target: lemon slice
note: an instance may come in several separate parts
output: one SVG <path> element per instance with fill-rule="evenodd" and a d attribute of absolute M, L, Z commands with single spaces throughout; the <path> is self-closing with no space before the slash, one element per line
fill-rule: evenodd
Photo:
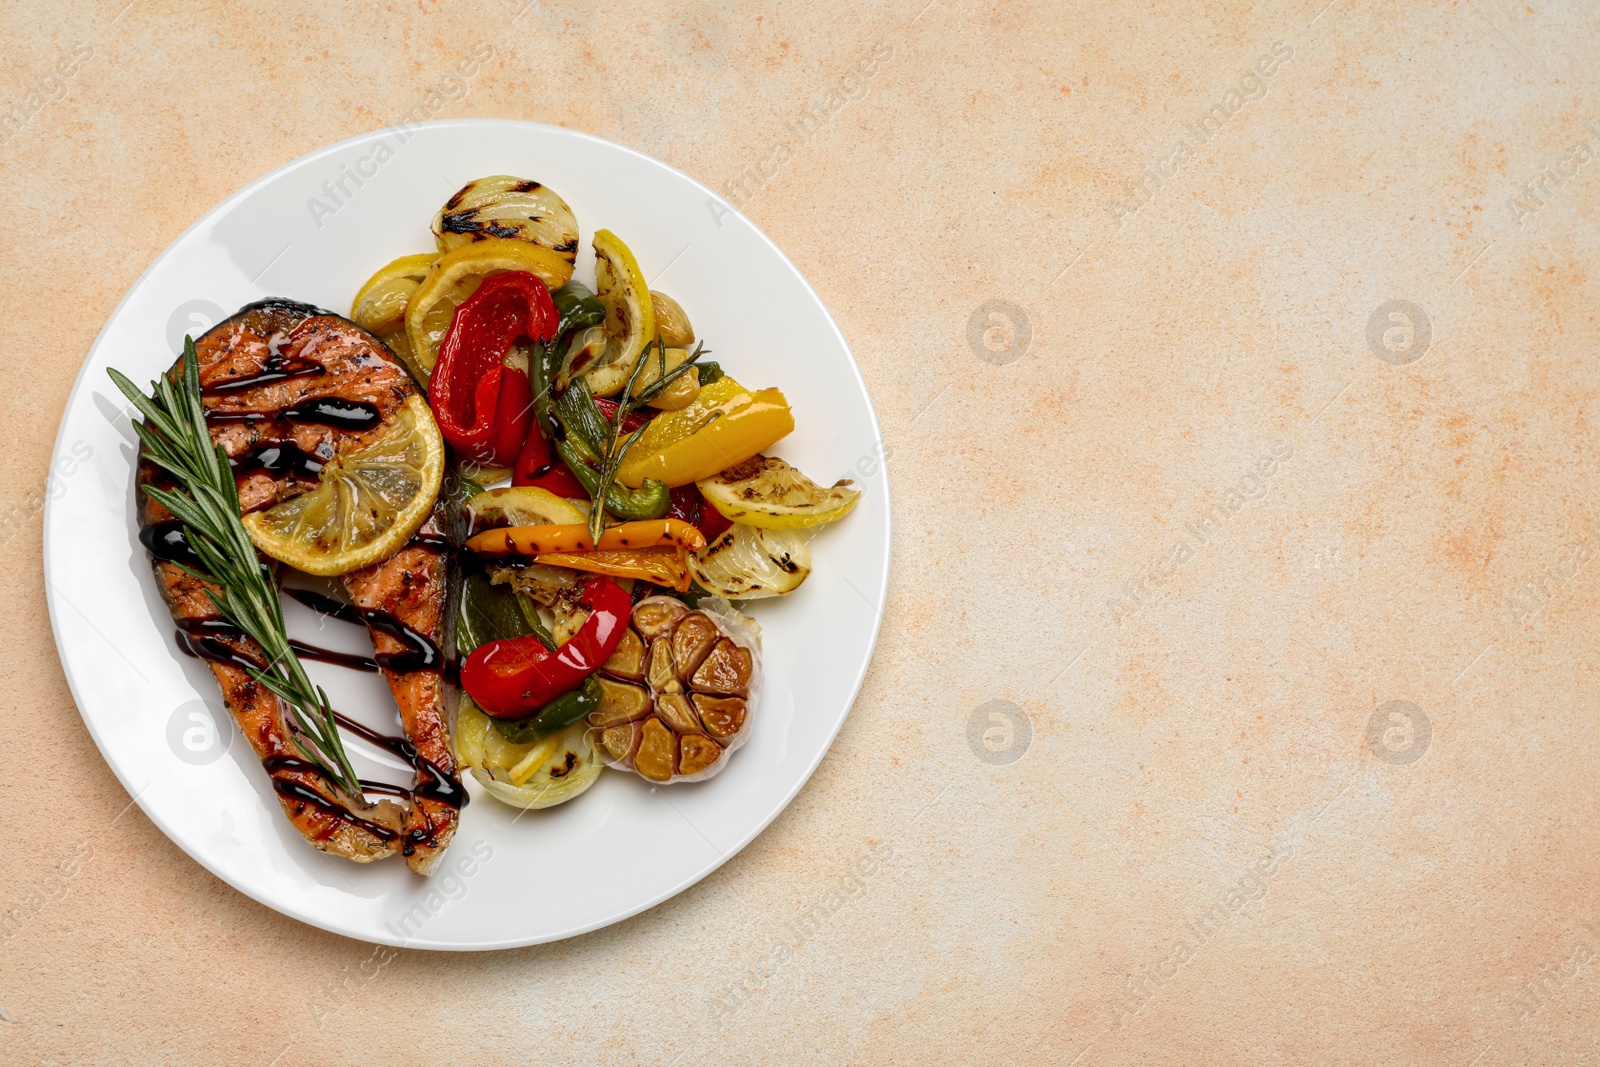
<path fill-rule="evenodd" d="M 434 252 L 399 257 L 378 270 L 359 290 L 352 304 L 350 319 L 377 336 L 403 328 L 406 310 L 410 299 L 440 255 Z"/>
<path fill-rule="evenodd" d="M 425 382 L 437 361 L 439 347 L 452 322 L 457 307 L 472 295 L 488 275 L 506 271 L 523 271 L 536 275 L 553 291 L 571 279 L 572 265 L 554 251 L 523 241 L 500 238 L 489 238 L 461 246 L 440 256 L 409 300 L 405 315 L 405 328 L 415 366 L 422 371 L 420 378 Z"/>
<path fill-rule="evenodd" d="M 400 408 L 390 425 L 366 447 L 337 455 L 322 468 L 319 487 L 273 506 L 244 516 L 243 523 L 256 546 L 268 556 L 309 574 L 328 576 L 343 574 L 379 561 L 401 549 L 428 517 L 442 482 L 445 454 L 443 441 L 424 399 L 413 393 Z"/>
<path fill-rule="evenodd" d="M 543 488 L 526 486 L 491 489 L 474 495 L 465 503 L 471 527 L 475 531 L 505 526 L 579 525 L 586 523 L 586 515 L 570 502 Z"/>
<path fill-rule="evenodd" d="M 418 381 L 426 382 L 426 376 L 415 362 L 405 330 L 405 315 L 410 299 L 439 257 L 438 253 L 425 253 L 399 257 L 376 272 L 362 287 L 352 303 L 351 319 L 378 337 L 407 367 Z"/>
<path fill-rule="evenodd" d="M 723 516 L 734 522 L 765 529 L 795 529 L 825 525 L 841 518 L 853 509 L 861 495 L 859 491 L 840 485 L 825 489 L 781 459 L 759 455 L 697 483 L 701 492 Z"/>
<path fill-rule="evenodd" d="M 597 296 L 605 308 L 606 348 L 583 376 L 595 396 L 610 396 L 622 389 L 645 347 L 656 340 L 657 328 L 650 291 L 636 259 L 630 249 L 607 229 L 594 234 L 593 245 L 596 257 Z"/>

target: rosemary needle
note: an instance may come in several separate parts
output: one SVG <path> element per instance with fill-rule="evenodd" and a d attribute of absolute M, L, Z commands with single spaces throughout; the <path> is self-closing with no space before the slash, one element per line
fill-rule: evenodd
<path fill-rule="evenodd" d="M 670 371 L 666 369 L 666 344 L 658 335 L 655 345 L 659 369 L 657 379 L 635 395 L 634 390 L 639 376 L 650 356 L 648 346 L 635 364 L 617 402 L 617 408 L 611 418 L 607 438 L 601 451 L 602 459 L 598 488 L 594 496 L 595 504 L 590 514 L 589 523 L 591 537 L 597 544 L 605 526 L 605 511 L 603 503 L 607 492 L 614 483 L 622 462 L 646 427 L 641 427 L 621 440 L 622 425 L 628 415 L 659 397 L 676 379 L 691 370 L 698 371 L 697 361 L 710 352 L 702 344 L 697 346 L 684 362 Z"/>
<path fill-rule="evenodd" d="M 174 564 L 191 576 L 208 584 L 206 594 L 221 615 L 265 651 L 266 663 L 262 670 L 249 669 L 252 678 L 288 704 L 294 725 L 290 738 L 302 755 L 353 798 L 363 798 L 360 782 L 345 753 L 332 709 L 322 688 L 313 686 L 289 643 L 277 586 L 266 563 L 260 557 L 240 519 L 240 505 L 231 466 L 223 450 L 212 441 L 202 405 L 197 356 L 192 340 L 186 337 L 180 375 L 164 374 L 153 385 L 152 396 L 145 396 L 126 376 L 110 368 L 110 378 L 146 419 L 135 425 L 149 459 L 176 478 L 179 488 L 164 490 L 146 484 L 140 488 L 184 523 L 185 538 L 204 570 Z"/>

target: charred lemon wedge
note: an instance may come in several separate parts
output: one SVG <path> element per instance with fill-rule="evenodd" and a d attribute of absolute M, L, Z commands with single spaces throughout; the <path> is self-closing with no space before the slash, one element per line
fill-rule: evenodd
<path fill-rule="evenodd" d="M 592 239 L 596 260 L 597 297 L 605 308 L 604 331 L 607 339 L 604 350 L 582 376 L 595 396 L 609 396 L 621 390 L 646 346 L 656 341 L 657 329 L 651 294 L 636 258 L 626 244 L 608 230 L 599 230 Z"/>
<path fill-rule="evenodd" d="M 781 459 L 758 455 L 696 483 L 699 490 L 724 517 L 734 522 L 767 529 L 793 529 L 821 526 L 842 518 L 855 507 L 861 492 L 841 484 L 824 488 Z"/>
<path fill-rule="evenodd" d="M 456 308 L 475 292 L 484 279 L 494 273 L 509 271 L 529 272 L 540 278 L 553 292 L 572 278 L 572 264 L 552 250 L 525 241 L 503 238 L 488 238 L 460 246 L 439 256 L 408 301 L 405 316 L 405 329 L 414 365 L 421 370 L 424 383 L 438 359 L 438 349 L 453 320 Z"/>
<path fill-rule="evenodd" d="M 327 576 L 344 574 L 387 558 L 404 545 L 429 516 L 442 482 L 445 460 L 444 443 L 423 397 L 415 394 L 408 397 L 387 426 L 365 447 L 339 453 L 322 467 L 317 488 L 243 517 L 243 525 L 261 552 L 305 573 Z"/>

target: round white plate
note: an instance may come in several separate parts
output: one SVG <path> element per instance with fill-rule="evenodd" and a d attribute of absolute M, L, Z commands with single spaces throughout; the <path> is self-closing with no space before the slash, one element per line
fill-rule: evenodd
<path fill-rule="evenodd" d="M 888 487 L 877 420 L 847 344 L 816 293 L 778 247 L 718 195 L 659 161 L 597 138 L 554 127 L 509 121 L 463 120 L 375 132 L 315 152 L 270 174 L 226 200 L 177 239 L 130 290 L 100 334 L 72 391 L 56 442 L 44 528 L 46 591 L 59 653 L 79 710 L 107 762 L 147 815 L 202 866 L 261 903 L 318 927 L 371 942 L 437 949 L 495 949 L 550 941 L 590 931 L 643 911 L 690 886 L 738 852 L 777 816 L 811 775 L 839 730 L 865 675 L 885 603 L 890 547 Z M 476 787 L 439 874 L 424 880 L 395 860 L 364 866 L 319 854 L 290 827 L 207 669 L 179 653 L 134 523 L 134 437 L 126 404 L 105 373 L 113 365 L 142 384 L 170 365 L 186 331 L 197 334 L 247 302 L 276 294 L 346 313 L 356 290 L 375 269 L 398 255 L 432 249 L 428 225 L 440 205 L 469 179 L 500 172 L 541 180 L 567 198 L 582 226 L 578 277 L 593 284 L 591 233 L 607 227 L 631 244 L 652 286 L 677 298 L 724 369 L 750 386 L 780 386 L 793 406 L 797 430 L 773 450 L 824 484 L 854 477 L 865 496 L 851 516 L 814 538 L 814 574 L 794 596 L 750 606 L 764 629 L 764 682 L 749 741 L 712 781 L 656 790 L 635 776 L 608 770 L 590 791 L 563 807 L 525 814 L 498 804 Z M 378 678 L 312 662 L 307 668 L 343 711 L 394 733 L 399 726 L 389 693 Z M 316 615 L 286 600 L 290 634 L 351 651 L 371 650 L 363 631 L 334 622 L 317 632 Z M 352 741 L 358 772 L 404 783 L 399 765 Z"/>

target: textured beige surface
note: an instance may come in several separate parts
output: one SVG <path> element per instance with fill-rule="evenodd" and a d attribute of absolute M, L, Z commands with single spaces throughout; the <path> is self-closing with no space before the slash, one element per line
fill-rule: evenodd
<path fill-rule="evenodd" d="M 1272 0 L 1258 4 L 801 4 L 657 4 L 641 19 L 586 0 L 444 4 L 12 2 L 0 22 L 0 104 L 23 107 L 0 149 L 1 611 L 0 794 L 11 814 L 0 884 L 0 1060 L 9 1063 L 570 1063 L 1579 1064 L 1600 1059 L 1600 835 L 1595 810 L 1600 513 L 1596 476 L 1600 16 L 1591 2 Z M 87 345 L 144 265 L 208 207 L 269 169 L 329 142 L 396 121 L 419 106 L 439 116 L 511 116 L 582 128 L 653 154 L 739 199 L 820 290 L 858 354 L 892 448 L 896 566 L 884 634 L 863 694 L 830 755 L 792 807 L 740 857 L 671 903 L 599 933 L 544 948 L 467 956 L 375 950 L 283 919 L 216 881 L 131 808 L 77 717 L 54 654 L 43 602 L 38 509 L 58 415 Z M 463 86 L 443 79 L 483 39 L 495 53 Z M 1373 316 L 1395 299 L 1421 308 L 1406 321 Z"/>

